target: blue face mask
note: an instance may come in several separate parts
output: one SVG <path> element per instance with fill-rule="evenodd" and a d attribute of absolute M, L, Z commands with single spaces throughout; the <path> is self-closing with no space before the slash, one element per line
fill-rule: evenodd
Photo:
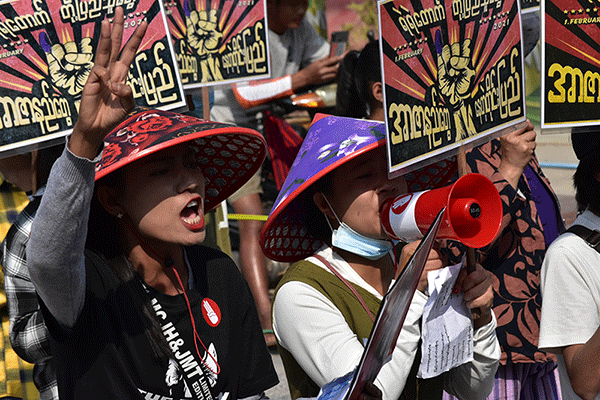
<path fill-rule="evenodd" d="M 341 223 L 338 229 L 333 230 L 332 239 L 332 245 L 337 248 L 342 249 L 371 260 L 376 260 L 381 258 L 391 251 L 393 247 L 393 243 L 390 241 L 370 238 L 357 232 L 344 223 Z"/>
<path fill-rule="evenodd" d="M 334 230 L 326 217 L 327 222 L 332 230 L 332 246 L 349 252 L 371 260 L 376 260 L 381 258 L 390 252 L 396 243 L 391 241 L 371 238 L 357 232 L 344 223 L 340 221 L 324 194 L 323 196 L 334 215 L 340 226 Z"/>

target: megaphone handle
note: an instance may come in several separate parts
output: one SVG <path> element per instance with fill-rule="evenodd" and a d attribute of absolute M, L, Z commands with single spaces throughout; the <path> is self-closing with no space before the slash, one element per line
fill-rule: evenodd
<path fill-rule="evenodd" d="M 469 274 L 474 271 L 475 271 L 476 267 L 476 256 L 475 249 L 467 246 L 466 253 L 466 263 L 467 271 Z M 478 308 L 471 309 L 471 313 L 473 320 L 479 319 L 481 315 L 481 310 Z"/>
<path fill-rule="evenodd" d="M 469 173 L 467 164 L 466 159 L 466 151 L 464 145 L 461 145 L 458 152 L 457 157 L 457 168 L 459 177 L 462 177 Z M 468 273 L 475 271 L 476 267 L 476 256 L 475 249 L 467 247 L 466 254 L 466 264 Z"/>
<path fill-rule="evenodd" d="M 461 146 L 457 155 L 457 169 L 460 178 L 469 172 L 467 168 L 466 155 L 466 151 L 464 146 Z M 476 270 L 476 256 L 475 249 L 467 246 L 466 253 L 466 263 L 467 271 L 469 274 Z M 481 311 L 478 307 L 471 310 L 472 317 L 474 320 L 478 319 L 481 315 Z"/>
<path fill-rule="evenodd" d="M 466 262 L 467 272 L 470 273 L 475 271 L 476 267 L 476 256 L 475 249 L 470 247 L 467 247 L 466 252 Z"/>

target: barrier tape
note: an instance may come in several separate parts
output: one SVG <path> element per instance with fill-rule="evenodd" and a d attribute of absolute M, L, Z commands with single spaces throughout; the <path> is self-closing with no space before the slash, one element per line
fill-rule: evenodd
<path fill-rule="evenodd" d="M 232 214 L 227 214 L 227 218 L 229 219 L 236 220 L 252 220 L 263 221 L 267 221 L 268 216 L 266 215 L 258 215 L 242 214 L 230 213 Z"/>

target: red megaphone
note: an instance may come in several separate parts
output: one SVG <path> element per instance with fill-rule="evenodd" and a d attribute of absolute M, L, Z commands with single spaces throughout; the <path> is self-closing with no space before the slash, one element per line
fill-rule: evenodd
<path fill-rule="evenodd" d="M 437 189 L 426 191 L 401 195 L 385 203 L 381 210 L 382 225 L 387 235 L 392 238 L 409 242 L 422 238 L 440 210 L 445 206 L 446 210 L 437 237 L 441 239 L 453 239 L 461 242 L 468 247 L 481 248 L 491 243 L 498 233 L 501 225 L 503 213 L 501 198 L 493 183 L 487 178 L 479 174 L 473 173 L 462 176 L 452 185 Z"/>

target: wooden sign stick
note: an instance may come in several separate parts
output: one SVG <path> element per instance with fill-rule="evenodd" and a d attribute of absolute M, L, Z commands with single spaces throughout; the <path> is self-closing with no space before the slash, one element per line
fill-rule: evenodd
<path fill-rule="evenodd" d="M 38 185 L 38 150 L 36 149 L 31 152 L 31 172 L 32 194 L 35 194 L 39 188 Z"/>
<path fill-rule="evenodd" d="M 201 90 L 202 93 L 203 119 L 208 120 L 210 120 L 210 116 L 209 91 L 210 90 L 207 86 L 203 86 Z"/>

